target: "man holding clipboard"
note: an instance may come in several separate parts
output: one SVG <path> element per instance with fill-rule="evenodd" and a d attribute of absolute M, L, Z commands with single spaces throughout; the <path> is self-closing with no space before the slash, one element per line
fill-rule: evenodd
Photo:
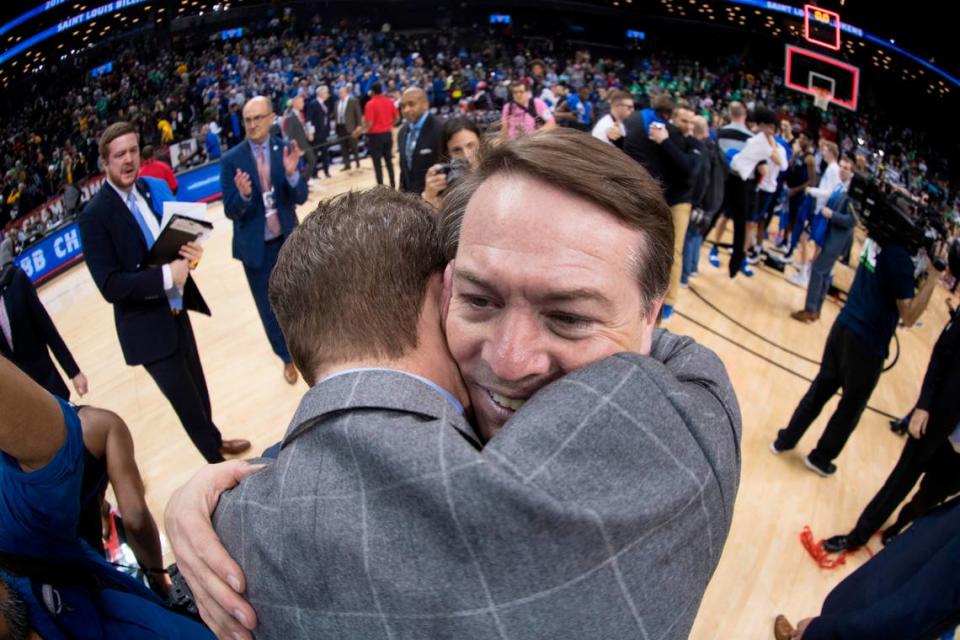
<path fill-rule="evenodd" d="M 305 202 L 308 195 L 307 182 L 297 168 L 303 152 L 295 141 L 286 142 L 269 134 L 274 117 L 273 107 L 268 97 L 258 96 L 247 101 L 242 112 L 247 139 L 226 152 L 222 157 L 220 178 L 225 215 L 233 221 L 234 229 L 232 248 L 233 257 L 241 261 L 260 317 L 273 351 L 284 363 L 283 375 L 288 384 L 296 384 L 297 375 L 283 335 L 269 303 L 267 292 L 269 279 L 284 241 L 297 225 L 296 206 Z"/>
<path fill-rule="evenodd" d="M 164 203 L 175 199 L 164 181 L 148 178 L 137 178 L 140 161 L 138 132 L 131 123 L 117 122 L 106 129 L 99 141 L 99 151 L 106 175 L 106 183 L 83 210 L 79 222 L 86 263 L 97 286 L 104 298 L 113 305 L 118 337 L 126 363 L 132 366 L 143 365 L 173 407 L 194 444 L 208 462 L 222 462 L 224 454 L 236 455 L 250 448 L 247 440 L 224 440 L 213 422 L 209 396 L 187 310 L 210 315 L 210 311 L 189 273 L 198 263 L 204 250 L 197 242 L 187 242 L 161 263 L 161 250 L 169 241 L 169 235 L 161 233 L 160 217 Z"/>

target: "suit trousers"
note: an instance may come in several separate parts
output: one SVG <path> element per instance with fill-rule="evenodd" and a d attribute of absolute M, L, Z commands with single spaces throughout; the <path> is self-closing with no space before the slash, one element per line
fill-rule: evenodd
<path fill-rule="evenodd" d="M 880 490 L 863 511 L 849 537 L 850 542 L 857 546 L 865 545 L 873 535 L 908 495 L 922 475 L 924 479 L 920 488 L 909 504 L 905 506 L 891 532 L 896 534 L 912 521 L 952 494 L 960 483 L 960 454 L 956 453 L 944 435 L 927 433 L 920 441 L 910 436 L 896 465 Z"/>
<path fill-rule="evenodd" d="M 318 152 L 322 168 L 326 177 L 329 177 L 329 170 L 331 162 L 331 158 L 330 145 L 324 140 Z"/>
<path fill-rule="evenodd" d="M 843 394 L 837 407 L 809 458 L 817 465 L 825 468 L 840 453 L 850 435 L 856 426 L 882 371 L 883 359 L 880 355 L 870 351 L 856 333 L 837 320 L 831 329 L 825 347 L 819 372 L 794 412 L 786 429 L 779 431 L 776 443 L 778 449 L 785 450 L 794 448 L 811 424 L 818 416 L 826 402 L 842 387 Z"/>
<path fill-rule="evenodd" d="M 957 587 L 957 577 L 960 573 L 960 499 L 954 499 L 915 523 L 909 531 L 895 539 L 882 551 L 837 585 L 826 598 L 820 616 L 811 621 L 804 634 L 804 640 L 924 640 L 937 638 L 960 623 L 960 591 Z"/>
<path fill-rule="evenodd" d="M 190 438 L 208 463 L 216 463 L 224 460 L 220 450 L 222 439 L 219 431 L 212 421 L 211 403 L 194 336 L 188 315 L 185 310 L 176 316 L 178 335 L 178 349 L 171 355 L 161 360 L 143 365 L 172 406 Z"/>
<path fill-rule="evenodd" d="M 307 146 L 303 151 L 304 171 L 305 179 L 309 180 L 316 177 L 317 159 L 317 155 L 312 144 L 308 142 Z"/>
<path fill-rule="evenodd" d="M 728 267 L 730 277 L 734 278 L 738 274 L 746 256 L 744 247 L 746 232 L 746 223 L 751 197 L 756 185 L 754 180 L 744 181 L 736 172 L 731 171 L 725 186 L 725 205 L 727 213 L 734 223 L 734 234 L 732 254 Z"/>
<path fill-rule="evenodd" d="M 811 313 L 819 314 L 825 299 L 828 293 L 831 280 L 831 274 L 835 263 L 839 257 L 837 253 L 823 249 L 812 263 L 810 276 L 804 309 Z"/>
<path fill-rule="evenodd" d="M 671 211 L 674 229 L 674 243 L 673 260 L 670 275 L 669 286 L 664 301 L 665 305 L 675 306 L 677 296 L 683 268 L 684 253 L 684 245 L 691 212 L 691 203 L 681 203 L 671 206 Z"/>
<path fill-rule="evenodd" d="M 902 507 L 897 519 L 887 530 L 892 534 L 898 534 L 913 521 L 923 516 L 944 501 L 960 492 L 960 454 L 948 443 L 944 443 L 926 464 L 919 488 L 913 495 L 908 503 Z"/>
<path fill-rule="evenodd" d="M 385 132 L 372 134 L 367 134 L 367 148 L 372 159 L 377 185 L 383 185 L 383 171 L 381 165 L 381 161 L 385 164 L 391 188 L 396 188 L 394 169 L 392 161 L 392 133 L 389 131 Z"/>
<path fill-rule="evenodd" d="M 351 134 L 343 124 L 336 124 L 336 133 L 339 140 L 342 161 L 345 169 L 351 168 L 350 159 L 351 154 L 352 154 L 359 169 L 360 161 L 357 140 Z"/>
<path fill-rule="evenodd" d="M 259 315 L 272 349 L 277 356 L 286 364 L 291 362 L 291 357 L 287 348 L 283 334 L 270 305 L 268 294 L 269 278 L 276 264 L 280 250 L 283 246 L 284 236 L 265 242 L 263 260 L 259 267 L 250 267 L 244 263 L 244 271 Z"/>

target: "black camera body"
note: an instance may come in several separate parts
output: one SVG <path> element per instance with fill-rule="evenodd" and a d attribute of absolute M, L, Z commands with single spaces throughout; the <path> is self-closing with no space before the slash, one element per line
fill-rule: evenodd
<path fill-rule="evenodd" d="M 460 180 L 469 170 L 468 165 L 463 160 L 455 159 L 450 162 L 441 164 L 438 171 L 446 175 L 448 189 Z"/>
<path fill-rule="evenodd" d="M 882 247 L 888 244 L 898 244 L 906 248 L 911 255 L 918 255 L 922 249 L 930 256 L 938 270 L 942 271 L 946 266 L 942 259 L 936 257 L 936 245 L 945 239 L 946 233 L 942 218 L 935 209 L 871 176 L 857 172 L 851 180 L 848 195 L 867 230 L 868 236 Z"/>

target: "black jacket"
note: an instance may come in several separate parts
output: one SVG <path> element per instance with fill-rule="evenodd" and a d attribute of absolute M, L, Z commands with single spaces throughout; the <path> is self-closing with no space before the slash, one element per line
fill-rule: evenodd
<path fill-rule="evenodd" d="M 406 159 L 406 138 L 411 127 L 409 123 L 404 124 L 398 132 L 398 149 L 400 157 L 400 191 L 421 195 L 425 186 L 425 176 L 428 169 L 438 162 L 441 134 L 444 121 L 430 113 L 424 122 L 412 154 L 412 163 L 408 167 Z"/>
<path fill-rule="evenodd" d="M 164 290 L 161 266 L 147 266 L 148 249 L 142 233 L 126 205 L 111 185 L 105 184 L 87 204 L 81 214 L 79 224 L 85 259 L 94 281 L 104 298 L 113 305 L 117 333 L 126 363 L 130 365 L 148 364 L 172 355 L 179 347 L 178 329 Z M 183 293 L 184 308 L 210 315 L 210 311 L 192 278 L 188 276 Z M 152 209 L 149 188 L 137 188 Z"/>
<path fill-rule="evenodd" d="M 11 264 L 0 270 L 0 294 L 10 322 L 13 347 L 12 352 L 4 336 L 0 335 L 0 354 L 10 360 L 34 380 L 51 393 L 69 400 L 70 393 L 50 357 L 50 349 L 69 378 L 75 377 L 80 371 L 73 357 L 38 297 L 35 288 L 25 272 Z"/>
<path fill-rule="evenodd" d="M 326 106 L 328 110 L 323 109 L 318 99 L 314 97 L 309 100 L 304 109 L 305 118 L 312 123 L 315 129 L 314 146 L 319 145 L 326 141 L 330 134 L 330 119 L 332 115 L 333 106 L 332 101 L 328 98 Z"/>
<path fill-rule="evenodd" d="M 960 318 L 955 313 L 944 329 L 934 346 L 916 407 L 928 411 L 930 416 L 927 432 L 931 439 L 946 437 L 955 429 L 960 419 Z"/>
<path fill-rule="evenodd" d="M 678 128 L 671 124 L 666 124 L 669 137 L 660 144 L 651 141 L 644 129 L 643 112 L 634 112 L 624 123 L 627 133 L 624 137 L 623 150 L 648 170 L 651 174 L 663 186 L 668 206 L 691 202 L 693 183 L 700 168 L 701 154 L 700 145 L 683 135 Z"/>

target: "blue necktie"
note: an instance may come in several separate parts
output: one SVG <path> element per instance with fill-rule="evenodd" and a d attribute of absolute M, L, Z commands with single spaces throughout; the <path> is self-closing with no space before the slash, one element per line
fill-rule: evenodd
<path fill-rule="evenodd" d="M 127 199 L 127 204 L 143 234 L 149 251 L 152 247 L 156 240 L 153 234 L 137 204 L 136 199 L 132 190 Z M 174 288 L 173 293 L 167 292 L 168 301 L 171 308 L 178 311 L 182 310 L 183 306 L 182 295 Z"/>
<path fill-rule="evenodd" d="M 405 154 L 408 168 L 412 168 L 413 153 L 418 139 L 420 130 L 418 126 L 414 125 L 411 129 L 407 136 Z"/>

